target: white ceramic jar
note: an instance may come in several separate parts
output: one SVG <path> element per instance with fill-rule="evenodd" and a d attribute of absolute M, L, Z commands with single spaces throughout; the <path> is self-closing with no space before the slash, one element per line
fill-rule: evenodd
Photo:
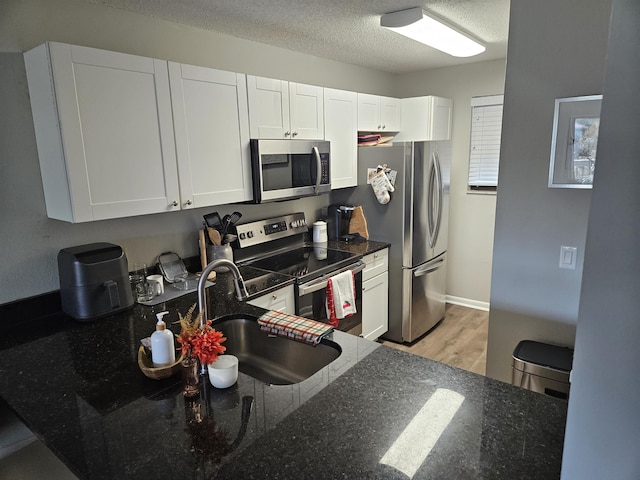
<path fill-rule="evenodd" d="M 327 243 L 328 239 L 327 232 L 327 223 L 324 221 L 316 221 L 313 225 L 313 243 Z"/>

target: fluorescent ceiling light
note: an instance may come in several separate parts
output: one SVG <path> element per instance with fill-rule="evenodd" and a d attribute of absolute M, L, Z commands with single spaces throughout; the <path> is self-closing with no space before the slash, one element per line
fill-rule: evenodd
<path fill-rule="evenodd" d="M 484 52 L 486 48 L 478 42 L 463 34 L 423 11 L 421 7 L 415 7 L 410 9 L 389 13 L 382 15 L 380 21 L 381 26 L 437 49 L 456 57 L 470 57 Z"/>

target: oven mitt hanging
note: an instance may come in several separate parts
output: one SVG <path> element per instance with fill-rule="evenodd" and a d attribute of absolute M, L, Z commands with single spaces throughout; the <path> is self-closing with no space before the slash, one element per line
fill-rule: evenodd
<path fill-rule="evenodd" d="M 381 204 L 386 204 L 390 202 L 391 198 L 390 193 L 394 191 L 394 188 L 390 181 L 385 172 L 385 168 L 379 166 L 377 171 L 375 175 L 371 178 L 371 184 L 377 200 Z"/>

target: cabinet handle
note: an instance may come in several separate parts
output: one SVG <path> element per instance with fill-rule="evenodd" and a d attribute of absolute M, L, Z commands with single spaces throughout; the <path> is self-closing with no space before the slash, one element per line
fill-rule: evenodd
<path fill-rule="evenodd" d="M 292 136 L 294 136 L 294 137 L 298 135 L 298 132 L 294 132 L 293 131 Z"/>
<path fill-rule="evenodd" d="M 382 125 L 378 125 L 378 128 L 379 130 L 382 129 Z"/>
<path fill-rule="evenodd" d="M 386 129 L 386 125 L 382 125 L 382 129 Z"/>
<path fill-rule="evenodd" d="M 187 207 L 188 206 L 192 205 L 192 201 L 191 200 L 187 200 L 186 203 Z"/>
<path fill-rule="evenodd" d="M 291 135 L 291 132 L 290 131 L 286 131 L 284 134 L 285 137 Z"/>
<path fill-rule="evenodd" d="M 171 206 L 176 207 L 179 205 L 177 201 L 174 200 L 171 204 Z"/>
<path fill-rule="evenodd" d="M 277 298 L 277 295 L 273 294 L 275 295 L 272 295 L 272 300 L 277 300 L 278 296 Z"/>

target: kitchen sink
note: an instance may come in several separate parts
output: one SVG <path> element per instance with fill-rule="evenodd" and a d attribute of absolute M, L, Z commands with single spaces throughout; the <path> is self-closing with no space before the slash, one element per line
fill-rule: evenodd
<path fill-rule="evenodd" d="M 277 385 L 286 385 L 298 383 L 308 378 L 340 356 L 342 350 L 338 344 L 325 338 L 315 346 L 283 337 L 276 336 L 262 331 L 257 321 L 257 317 L 243 314 L 233 314 L 221 317 L 213 322 L 213 327 L 222 332 L 227 339 L 224 344 L 227 348 L 226 353 L 236 356 L 239 360 L 239 371 L 265 383 Z"/>

